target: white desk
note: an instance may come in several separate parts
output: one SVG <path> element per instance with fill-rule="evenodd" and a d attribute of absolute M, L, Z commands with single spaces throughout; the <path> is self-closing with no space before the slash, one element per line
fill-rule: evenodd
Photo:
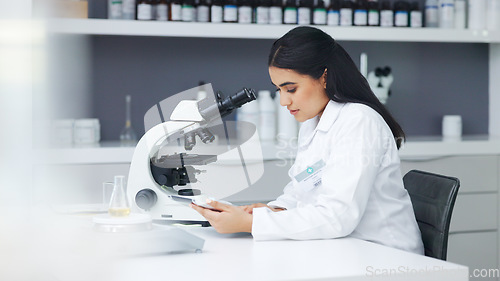
<path fill-rule="evenodd" d="M 67 221 L 55 221 L 54 225 L 47 221 L 22 227 L 15 225 L 7 238 L 0 240 L 0 262 L 0 280 L 82 281 L 209 281 L 334 280 L 388 280 L 463 281 L 468 280 L 468 267 L 401 251 L 365 241 L 350 238 L 304 241 L 276 241 L 254 242 L 250 234 L 218 234 L 213 228 L 185 227 L 190 232 L 206 240 L 202 253 L 188 252 L 114 259 L 105 256 L 103 250 L 90 240 L 84 238 L 89 229 L 88 218 L 84 217 L 82 226 L 82 219 Z"/>
<path fill-rule="evenodd" d="M 405 252 L 360 240 L 350 238 L 306 241 L 278 241 L 256 242 L 247 234 L 222 235 L 217 233 L 211 228 L 199 228 L 189 230 L 206 240 L 203 253 L 189 253 L 128 259 L 115 264 L 108 273 L 111 281 L 146 280 L 144 281 L 187 280 L 245 281 L 250 280 L 260 281 L 269 280 L 419 280 L 434 281 L 453 280 L 457 281 L 468 280 L 468 271 L 467 267 Z"/>

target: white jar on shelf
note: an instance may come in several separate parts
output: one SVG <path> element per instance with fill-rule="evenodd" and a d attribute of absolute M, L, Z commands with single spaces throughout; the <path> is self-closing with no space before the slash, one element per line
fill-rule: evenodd
<path fill-rule="evenodd" d="M 260 112 L 259 125 L 258 129 L 259 131 L 261 141 L 274 141 L 276 136 L 276 106 L 271 96 L 271 92 L 267 90 L 262 90 L 258 92 L 258 100 Z"/>
<path fill-rule="evenodd" d="M 245 104 L 237 109 L 237 114 L 236 118 L 237 122 L 237 131 L 238 139 L 243 142 L 251 138 L 253 134 L 254 130 L 247 123 L 250 123 L 254 125 L 256 130 L 258 130 L 259 122 L 259 105 L 257 101 L 256 101 Z"/>
<path fill-rule="evenodd" d="M 66 145 L 68 144 L 72 144 L 73 142 L 74 126 L 75 120 L 73 119 L 60 119 L 52 121 L 51 132 L 52 136 L 51 139 L 53 144 L 61 145 L 62 144 Z"/>
<path fill-rule="evenodd" d="M 278 122 L 278 126 L 277 141 L 282 144 L 289 145 L 297 140 L 298 132 L 298 123 L 295 119 L 290 113 L 286 106 L 281 106 L 279 102 L 279 98 L 275 98 L 276 100 L 278 115 L 277 113 Z"/>
<path fill-rule="evenodd" d="M 100 139 L 100 126 L 99 119 L 93 118 L 89 118 L 87 119 L 76 119 L 74 126 L 74 140 L 75 144 L 91 144 L 98 143 Z"/>

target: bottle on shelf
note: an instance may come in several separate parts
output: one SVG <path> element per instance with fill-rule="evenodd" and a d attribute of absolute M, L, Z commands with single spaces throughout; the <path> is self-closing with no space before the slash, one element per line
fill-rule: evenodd
<path fill-rule="evenodd" d="M 251 0 L 239 0 L 238 3 L 239 4 L 237 10 L 238 10 L 238 14 L 237 19 L 238 17 L 238 23 L 247 24 L 253 23 L 252 22 L 252 4 Z"/>
<path fill-rule="evenodd" d="M 368 23 L 368 15 L 367 2 L 364 0 L 358 0 L 355 4 L 354 13 L 353 25 L 358 26 L 366 26 Z"/>
<path fill-rule="evenodd" d="M 340 13 L 340 26 L 352 26 L 353 24 L 353 2 L 350 0 L 342 0 L 339 15 Z"/>
<path fill-rule="evenodd" d="M 256 102 L 252 102 L 238 108 L 236 112 L 236 121 L 237 138 L 243 142 L 251 137 L 250 133 L 254 131 L 249 129 L 249 123 L 253 124 L 257 128 L 260 126 L 259 121 L 260 115 L 259 104 L 256 100 Z"/>
<path fill-rule="evenodd" d="M 260 116 L 259 121 L 259 132 L 261 141 L 274 141 L 276 136 L 276 107 L 274 101 L 271 96 L 271 92 L 267 90 L 262 90 L 258 92 L 258 100 Z"/>
<path fill-rule="evenodd" d="M 135 20 L 136 18 L 136 0 L 122 0 L 122 18 L 124 19 L 131 20 Z"/>
<path fill-rule="evenodd" d="M 151 0 L 152 6 L 152 20 L 156 20 L 157 11 L 158 5 L 160 1 L 161 0 Z"/>
<path fill-rule="evenodd" d="M 340 4 L 339 0 L 330 0 L 330 4 L 328 8 L 327 15 L 327 25 L 332 26 L 338 26 L 340 23 Z"/>
<path fill-rule="evenodd" d="M 324 2 L 323 0 L 317 0 L 317 2 L 313 10 L 313 24 L 316 25 L 326 25 L 327 21 L 327 13 Z"/>
<path fill-rule="evenodd" d="M 380 24 L 380 11 L 379 4 L 377 0 L 371 0 L 369 1 L 368 2 L 368 25 L 371 26 L 379 26 Z"/>
<path fill-rule="evenodd" d="M 419 6 L 419 2 L 415 1 L 411 3 L 410 14 L 410 18 L 409 16 L 410 22 L 410 27 L 414 28 L 418 28 L 422 27 L 422 18 L 423 16 Z"/>
<path fill-rule="evenodd" d="M 270 22 L 270 0 L 260 0 L 257 2 L 257 6 L 255 10 L 255 23 L 260 24 L 269 24 Z"/>
<path fill-rule="evenodd" d="M 286 0 L 285 7 L 284 5 L 283 19 L 283 23 L 286 24 L 297 24 L 297 7 L 296 0 Z"/>
<path fill-rule="evenodd" d="M 440 0 L 439 17 L 439 27 L 442 28 L 454 28 L 455 19 L 454 18 L 455 8 L 454 4 L 454 0 Z"/>
<path fill-rule="evenodd" d="M 168 0 L 161 0 L 157 3 L 155 17 L 155 20 L 160 21 L 167 21 L 168 19 L 169 7 L 169 3 L 166 1 Z"/>
<path fill-rule="evenodd" d="M 408 2 L 404 1 L 398 1 L 394 3 L 394 26 L 399 27 L 408 27 L 409 25 L 409 11 Z"/>
<path fill-rule="evenodd" d="M 470 29 L 477 30 L 481 30 L 486 28 L 487 1 L 483 0 L 468 0 L 468 28 Z"/>
<path fill-rule="evenodd" d="M 226 22 L 230 23 L 234 23 L 238 22 L 238 5 L 237 0 L 225 0 L 224 2 L 223 15 L 223 21 Z"/>
<path fill-rule="evenodd" d="M 276 135 L 277 142 L 280 147 L 294 147 L 297 140 L 298 134 L 298 123 L 295 119 L 290 113 L 286 106 L 281 106 L 278 95 L 277 97 L 276 95 L 275 100 L 277 111 L 277 137 Z"/>
<path fill-rule="evenodd" d="M 271 1 L 271 5 L 269 8 L 269 24 L 282 24 L 283 22 L 283 1 L 281 0 L 273 0 Z"/>
<path fill-rule="evenodd" d="M 126 113 L 125 126 L 122 130 L 119 138 L 122 144 L 134 144 L 137 140 L 137 135 L 134 130 L 131 123 L 131 97 L 132 96 L 128 95 L 125 97 L 126 105 Z"/>
<path fill-rule="evenodd" d="M 123 5 L 122 0 L 108 0 L 108 19 L 122 19 L 122 7 Z"/>
<path fill-rule="evenodd" d="M 220 23 L 223 22 L 223 1 L 221 0 L 213 0 L 210 9 L 210 22 L 216 23 Z"/>
<path fill-rule="evenodd" d="M 153 20 L 153 1 L 151 0 L 139 0 L 137 3 L 137 20 Z"/>
<path fill-rule="evenodd" d="M 210 20 L 210 6 L 207 0 L 200 0 L 196 8 L 196 20 L 199 22 L 209 22 Z"/>
<path fill-rule="evenodd" d="M 424 21 L 425 23 L 425 27 L 438 27 L 439 25 L 439 5 L 438 0 L 426 0 L 425 3 L 425 17 Z"/>
<path fill-rule="evenodd" d="M 182 5 L 181 12 L 182 21 L 187 22 L 191 22 L 196 21 L 196 17 L 195 19 L 196 14 L 195 1 L 193 0 L 184 0 Z"/>
<path fill-rule="evenodd" d="M 492 31 L 499 30 L 500 28 L 500 1 L 498 0 L 487 0 L 487 2 L 486 27 L 487 29 Z"/>
<path fill-rule="evenodd" d="M 181 21 L 182 19 L 182 0 L 172 0 L 170 7 L 170 20 L 173 21 Z"/>
<path fill-rule="evenodd" d="M 465 29 L 466 27 L 466 10 L 467 6 L 466 4 L 466 0 L 455 0 L 455 10 L 454 27 L 457 29 Z"/>
<path fill-rule="evenodd" d="M 394 18 L 394 13 L 392 9 L 391 8 L 391 4 L 392 3 L 387 0 L 385 0 L 381 2 L 380 19 L 380 26 L 383 27 L 390 27 L 394 26 L 393 20 Z"/>
<path fill-rule="evenodd" d="M 311 24 L 312 4 L 312 0 L 299 0 L 299 6 L 297 10 L 297 23 L 300 25 L 307 25 Z"/>

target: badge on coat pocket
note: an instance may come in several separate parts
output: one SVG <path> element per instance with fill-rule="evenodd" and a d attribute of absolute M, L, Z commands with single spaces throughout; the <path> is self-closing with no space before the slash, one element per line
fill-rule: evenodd
<path fill-rule="evenodd" d="M 322 180 L 321 178 L 322 176 L 322 171 L 325 164 L 323 160 L 319 160 L 319 161 L 310 166 L 306 166 L 308 167 L 303 171 L 298 174 L 294 177 L 301 187 L 302 189 L 302 187 L 306 190 L 310 190 L 320 185 Z"/>

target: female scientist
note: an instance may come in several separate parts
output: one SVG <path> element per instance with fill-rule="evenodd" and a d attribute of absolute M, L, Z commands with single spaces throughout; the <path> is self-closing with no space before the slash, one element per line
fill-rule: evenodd
<path fill-rule="evenodd" d="M 217 231 L 222 233 L 251 232 L 255 240 L 290 239 L 325 239 L 349 236 L 416 253 L 423 254 L 423 245 L 409 196 L 403 186 L 398 151 L 405 136 L 401 128 L 372 92 L 367 82 L 345 50 L 332 38 L 321 30 L 310 27 L 297 27 L 273 43 L 268 61 L 270 78 L 280 95 L 280 104 L 287 107 L 296 120 L 303 123 L 299 132 L 297 156 L 288 173 L 292 181 L 285 186 L 283 194 L 270 203 L 236 207 L 213 201 L 207 202 L 219 211 L 214 211 L 190 204 L 193 208 L 206 218 Z"/>

